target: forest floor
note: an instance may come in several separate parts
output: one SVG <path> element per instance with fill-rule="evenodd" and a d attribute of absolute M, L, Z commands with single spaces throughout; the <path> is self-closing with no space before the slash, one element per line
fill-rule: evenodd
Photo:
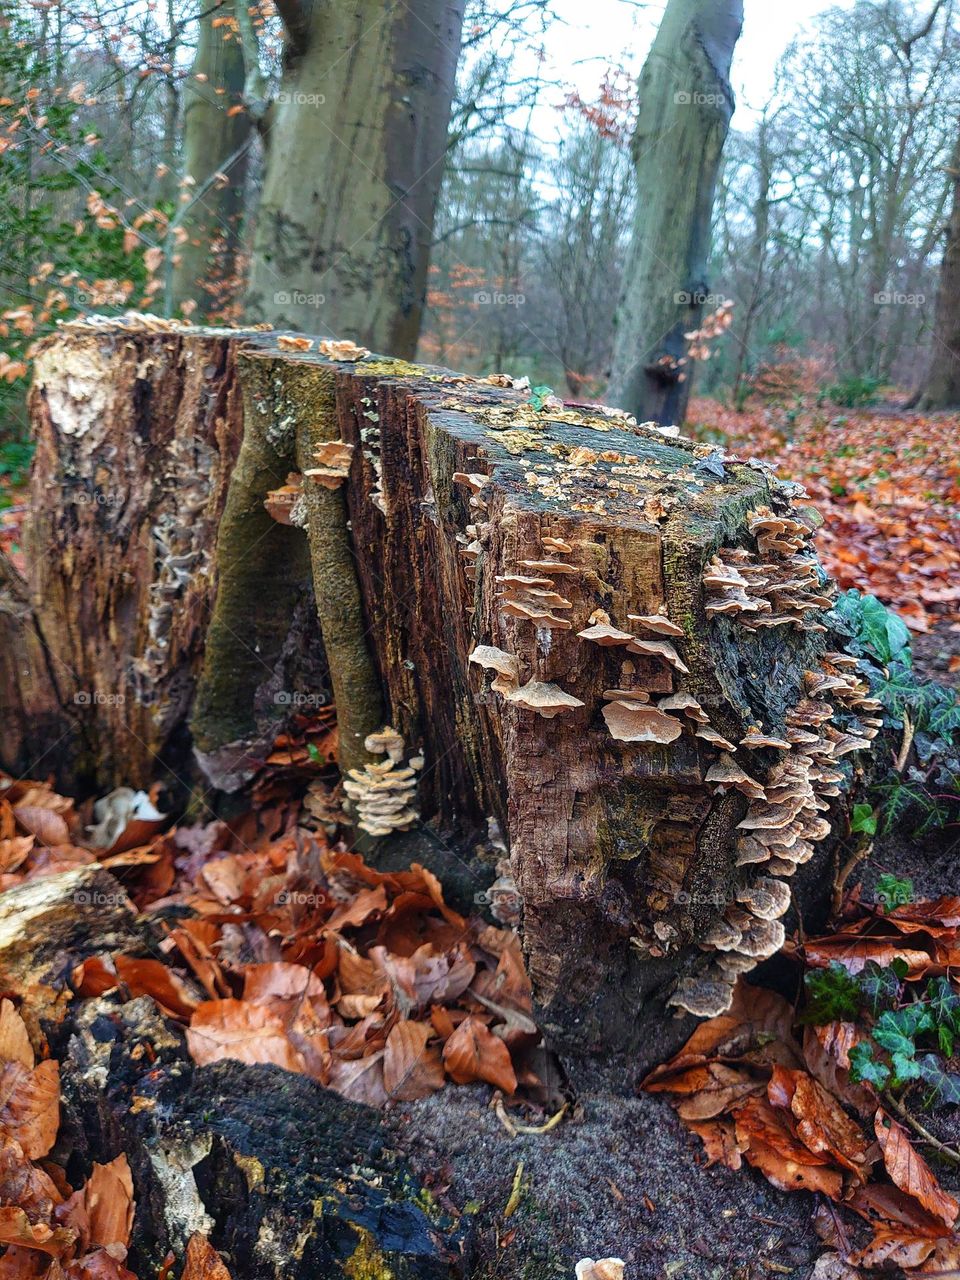
<path fill-rule="evenodd" d="M 551 1120 L 563 1102 L 533 1049 L 528 988 L 512 934 L 482 921 L 470 923 L 443 902 L 439 885 L 418 872 L 381 876 L 328 846 L 318 831 L 316 852 L 332 897 L 312 904 L 322 930 L 301 915 L 290 920 L 262 895 L 264 883 L 306 893 L 300 856 L 284 833 L 286 817 L 276 809 L 239 835 L 217 822 L 178 836 L 169 832 L 106 858 L 141 908 L 192 907 L 199 919 L 171 930 L 162 956 L 166 977 L 148 961 L 105 955 L 71 977 L 80 998 L 151 995 L 184 1027 L 191 1055 L 201 1065 L 232 1056 L 286 1066 L 354 1100 L 381 1105 L 392 1095 L 384 1121 L 432 1195 L 475 1218 L 486 1280 L 571 1280 L 577 1259 L 618 1255 L 627 1261 L 627 1280 L 757 1280 L 774 1275 L 809 1280 L 824 1249 L 822 1213 L 815 1229 L 818 1196 L 784 1193 L 753 1168 L 706 1167 L 703 1143 L 658 1095 L 583 1097 L 545 1134 L 510 1130 Z M 915 666 L 926 677 L 960 686 L 960 416 L 926 417 L 889 410 L 758 407 L 739 414 L 700 399 L 690 413 L 696 432 L 745 458 L 764 458 L 782 475 L 802 483 L 826 520 L 818 541 L 825 564 L 843 586 L 874 593 L 906 618 L 914 633 Z M 90 810 L 57 796 L 41 782 L 28 792 L 0 794 L 0 888 L 94 859 L 80 834 Z M 856 869 L 865 900 L 871 900 L 879 874 L 908 876 L 924 900 L 957 893 L 956 833 L 948 830 L 924 838 L 878 841 L 873 858 Z M 0 521 L 0 544 L 19 556 L 25 493 L 15 490 Z M 439 969 L 414 963 L 415 944 L 427 940 L 445 957 Z M 417 993 L 398 1019 L 388 986 Z M 960 1191 L 960 1171 L 937 1163 L 943 1187 Z M 312 1048 L 310 1022 L 326 1029 L 331 1053 Z M 222 918 L 235 908 L 248 920 L 242 935 Z M 505 1101 L 518 1081 L 528 1100 L 518 1110 Z M 816 1279 L 852 1280 L 839 1264 Z M 346 938 L 348 947 L 330 950 L 329 938 Z"/>

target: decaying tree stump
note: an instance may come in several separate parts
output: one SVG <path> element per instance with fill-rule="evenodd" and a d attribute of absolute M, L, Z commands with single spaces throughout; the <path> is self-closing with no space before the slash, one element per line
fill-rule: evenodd
<path fill-rule="evenodd" d="M 216 369 L 215 398 L 233 424 L 242 391 L 245 439 L 214 540 L 215 490 L 184 453 L 163 452 L 164 472 L 188 496 L 201 481 L 207 571 L 186 569 L 187 600 L 173 612 L 200 627 L 215 564 L 219 585 L 192 722 L 199 757 L 215 785 L 234 789 L 254 772 L 278 706 L 317 694 L 317 684 L 285 684 L 283 660 L 311 558 L 327 674 L 337 702 L 343 767 L 355 822 L 373 840 L 426 824 L 452 841 L 494 816 L 506 838 L 522 912 L 522 936 L 542 1023 L 554 1043 L 572 1055 L 638 1053 L 649 1034 L 642 1010 L 662 1010 L 661 997 L 701 1015 L 724 1008 L 736 977 L 779 948 L 792 885 L 820 875 L 829 808 L 842 791 L 845 757 L 870 745 L 875 707 L 845 654 L 828 651 L 824 617 L 831 591 L 810 543 L 816 517 L 762 467 L 602 411 L 535 402 L 505 378 L 479 380 L 362 354 L 348 344 L 323 344 L 333 361 L 300 339 L 185 329 L 165 334 L 72 327 L 45 346 L 34 402 L 43 442 L 35 489 L 70 474 L 66 464 L 97 430 L 54 436 L 81 361 L 90 397 L 107 397 L 121 423 L 135 423 L 145 366 L 151 373 L 158 440 L 197 429 L 181 389 L 182 370 Z M 112 513 L 93 505 L 82 594 L 60 514 L 34 529 L 32 545 L 61 547 L 37 582 L 66 617 L 59 636 L 76 636 L 84 681 L 121 679 L 117 670 L 144 665 L 147 586 L 137 573 L 120 591 L 123 569 L 103 540 Z M 158 743 L 155 697 L 128 676 L 134 737 Z M 156 668 L 160 688 L 186 687 L 174 652 L 198 658 L 200 642 L 192 629 Z M 141 627 L 118 625 L 116 601 L 132 593 Z M 130 495 L 140 527 L 157 513 L 149 496 Z M 123 450 L 115 461 L 100 453 L 107 491 L 113 466 L 130 475 Z M 98 721 L 98 750 L 112 750 L 117 734 Z M 303 487 L 269 498 L 295 470 Z M 266 514 L 286 497 L 287 524 Z M 208 405 L 204 430 L 220 420 Z"/>

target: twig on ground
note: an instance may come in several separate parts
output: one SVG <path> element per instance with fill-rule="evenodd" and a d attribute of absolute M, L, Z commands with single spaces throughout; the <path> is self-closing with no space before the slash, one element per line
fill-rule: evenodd
<path fill-rule="evenodd" d="M 940 1141 L 913 1116 L 902 1103 L 885 1089 L 881 1095 L 885 1101 L 924 1142 L 932 1146 L 942 1158 L 953 1164 L 960 1166 L 960 1152 Z"/>

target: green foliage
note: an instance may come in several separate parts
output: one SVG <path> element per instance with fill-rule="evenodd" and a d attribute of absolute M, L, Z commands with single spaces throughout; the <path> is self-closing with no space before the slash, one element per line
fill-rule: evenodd
<path fill-rule="evenodd" d="M 873 1021 L 868 1035 L 850 1050 L 850 1080 L 855 1083 L 867 1083 L 878 1089 L 900 1090 L 914 1082 L 923 1082 L 925 1107 L 960 1104 L 960 1076 L 946 1070 L 944 1060 L 952 1058 L 960 1027 L 960 999 L 946 978 L 940 977 L 928 981 L 923 997 L 899 1005 L 902 973 L 875 966 L 867 985 L 880 993 L 881 1003 L 863 1004 L 861 1010 L 871 1013 Z M 835 976 L 832 980 L 834 990 L 840 990 L 840 982 Z M 862 990 L 865 971 L 859 977 Z M 850 1008 L 848 999 L 843 1007 Z"/>
<path fill-rule="evenodd" d="M 0 445 L 0 477 L 9 483 L 13 487 L 18 487 L 26 481 L 35 447 L 32 442 L 15 441 L 8 441 Z"/>
<path fill-rule="evenodd" d="M 850 409 L 867 406 L 876 403 L 878 397 L 877 393 L 882 385 L 881 379 L 851 375 L 826 388 L 822 394 L 822 398 L 844 408 Z"/>
<path fill-rule="evenodd" d="M 539 385 L 531 388 L 531 397 L 529 402 L 536 411 L 540 412 L 544 409 L 547 398 L 553 395 L 553 390 L 550 386 L 544 385 Z"/>
<path fill-rule="evenodd" d="M 896 908 L 910 903 L 914 898 L 914 889 L 912 881 L 908 878 L 900 878 L 888 872 L 878 877 L 876 888 L 876 899 L 883 907 L 884 911 L 887 915 Z"/>
<path fill-rule="evenodd" d="M 872 805 L 865 803 L 858 803 L 853 806 L 850 825 L 851 832 L 860 833 L 870 836 L 875 835 L 877 830 L 877 816 Z"/>
<path fill-rule="evenodd" d="M 861 993 L 858 981 L 840 962 L 834 961 L 825 969 L 811 969 L 804 976 L 806 1004 L 803 1020 L 817 1025 L 833 1021 L 849 1021 L 855 1019 L 861 1007 Z"/>
<path fill-rule="evenodd" d="M 913 668 L 909 631 L 901 619 L 873 597 L 850 589 L 839 597 L 832 612 L 837 629 L 850 637 L 846 647 L 863 658 L 860 669 L 870 680 L 872 695 L 881 701 L 887 727 L 904 732 L 908 718 L 912 729 L 916 762 L 900 772 L 891 769 L 873 780 L 869 797 L 878 816 L 877 831 L 883 835 L 908 826 L 918 836 L 960 819 L 960 703 L 955 690 L 936 682 L 919 680 Z M 866 827 L 853 825 L 851 829 L 868 834 Z"/>

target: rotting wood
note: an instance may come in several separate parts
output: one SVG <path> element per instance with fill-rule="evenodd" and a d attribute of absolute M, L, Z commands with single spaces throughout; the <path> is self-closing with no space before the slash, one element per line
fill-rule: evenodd
<path fill-rule="evenodd" d="M 246 435 L 221 528 L 220 564 L 240 512 L 252 523 L 268 490 L 284 483 L 299 427 L 302 471 L 320 437 L 341 442 L 332 483 L 350 460 L 343 486 L 312 491 L 304 516 L 321 579 L 320 620 L 329 630 L 340 600 L 351 627 L 327 649 L 332 685 L 343 687 L 341 715 L 356 717 L 355 740 L 376 718 L 379 691 L 385 723 L 402 739 L 402 759 L 423 758 L 408 809 L 436 832 L 468 831 L 494 816 L 508 838 L 512 871 L 522 903 L 522 934 L 540 1016 L 551 1042 L 570 1054 L 642 1055 L 665 994 L 695 1012 L 717 1011 L 728 997 L 732 978 L 771 953 L 781 933 L 782 884 L 823 886 L 821 851 L 843 775 L 832 760 L 869 746 L 871 707 L 840 653 L 829 658 L 821 617 L 831 593 L 809 543 L 817 518 L 765 469 L 599 410 L 536 408 L 504 378 L 480 380 L 377 357 L 337 363 L 273 333 L 223 335 L 246 398 Z M 204 687 L 223 678 L 248 628 L 267 626 L 276 648 L 290 622 L 290 604 L 271 592 L 270 572 L 294 596 L 290 566 L 306 553 L 307 538 L 295 523 L 281 526 L 284 552 L 260 557 L 248 588 L 224 575 L 207 650 Z M 330 589 L 328 529 L 338 528 L 345 507 L 353 567 L 342 596 Z M 214 722 L 202 697 L 193 725 L 205 759 L 236 740 L 238 722 Z M 377 678 L 350 685 L 348 662 L 368 652 Z M 505 673 L 469 659 L 493 648 L 505 655 Z M 186 349 L 206 335 L 182 328 L 167 340 Z M 232 704 L 242 719 L 253 678 Z M 234 622 L 219 632 L 228 590 Z M 67 348 L 77 340 L 72 328 L 55 341 Z"/>

